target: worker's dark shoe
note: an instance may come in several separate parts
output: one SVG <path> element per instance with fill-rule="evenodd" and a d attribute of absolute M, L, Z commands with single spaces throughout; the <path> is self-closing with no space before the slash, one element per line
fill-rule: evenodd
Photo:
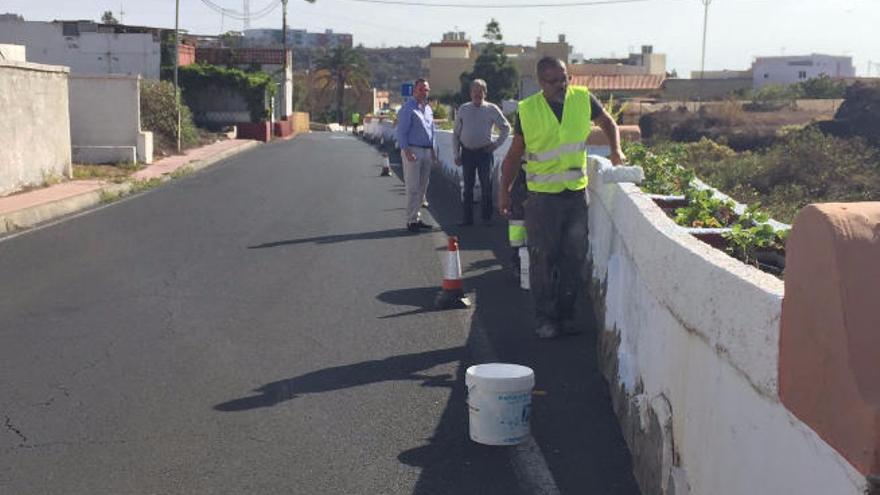
<path fill-rule="evenodd" d="M 410 232 L 418 233 L 420 231 L 419 224 L 415 222 L 411 223 L 407 223 L 407 230 Z"/>
<path fill-rule="evenodd" d="M 581 334 L 582 330 L 576 323 L 574 319 L 567 319 L 562 321 L 560 325 L 562 333 L 569 335 L 574 335 Z"/>
<path fill-rule="evenodd" d="M 433 230 L 435 226 L 426 223 L 420 220 L 415 223 L 417 229 Z"/>
<path fill-rule="evenodd" d="M 539 325 L 535 331 L 536 337 L 543 339 L 550 339 L 558 337 L 560 333 L 558 326 L 553 322 L 544 322 Z"/>

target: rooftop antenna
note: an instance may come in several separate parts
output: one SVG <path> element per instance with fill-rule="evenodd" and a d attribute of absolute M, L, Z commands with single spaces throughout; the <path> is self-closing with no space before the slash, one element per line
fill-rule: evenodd
<path fill-rule="evenodd" d="M 120 5 L 120 14 L 119 23 L 122 24 L 124 23 L 124 18 L 125 12 L 121 3 Z"/>
<path fill-rule="evenodd" d="M 250 28 L 250 0 L 243 0 L 243 29 L 246 30 Z"/>

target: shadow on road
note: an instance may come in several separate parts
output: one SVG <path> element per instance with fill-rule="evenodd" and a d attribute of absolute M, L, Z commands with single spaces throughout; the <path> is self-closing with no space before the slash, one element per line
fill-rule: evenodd
<path fill-rule="evenodd" d="M 259 249 L 279 247 L 283 246 L 309 243 L 322 244 L 328 244 L 364 240 L 388 239 L 391 238 L 404 237 L 416 235 L 402 228 L 396 228 L 370 232 L 366 232 L 347 234 L 341 234 L 275 241 L 252 246 L 248 246 L 248 249 Z"/>
<path fill-rule="evenodd" d="M 440 287 L 436 286 L 432 287 L 426 287 L 392 290 L 380 293 L 377 297 L 378 300 L 391 305 L 400 306 L 408 306 L 416 308 L 411 310 L 393 314 L 380 316 L 377 318 L 382 319 L 394 318 L 413 315 L 427 312 L 434 311 L 434 299 L 440 291 Z"/>
<path fill-rule="evenodd" d="M 451 387 L 454 383 L 449 374 L 427 375 L 418 372 L 432 368 L 440 364 L 461 360 L 465 351 L 464 346 L 391 357 L 385 359 L 368 361 L 349 365 L 328 368 L 291 378 L 268 383 L 254 390 L 257 394 L 235 399 L 215 405 L 213 409 L 224 412 L 233 412 L 274 406 L 304 394 L 320 393 L 381 382 L 405 380 L 422 381 L 422 386 L 437 387 Z"/>

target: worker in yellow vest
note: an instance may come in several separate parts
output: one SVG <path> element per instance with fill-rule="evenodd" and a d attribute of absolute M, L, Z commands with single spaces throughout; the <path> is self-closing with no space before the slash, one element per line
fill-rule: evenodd
<path fill-rule="evenodd" d="M 519 169 L 524 155 L 528 198 L 525 203 L 525 222 L 527 234 L 530 271 L 529 283 L 536 314 L 536 335 L 541 338 L 554 338 L 563 333 L 580 333 L 575 323 L 575 300 L 583 281 L 584 262 L 588 246 L 588 220 L 587 167 L 586 142 L 594 121 L 607 136 L 610 147 L 609 159 L 615 165 L 623 164 L 625 157 L 621 149 L 617 124 L 587 88 L 570 85 L 565 63 L 555 58 L 545 57 L 537 63 L 537 74 L 541 91 L 519 102 L 513 142 L 503 163 L 501 186 L 499 192 L 499 209 L 503 216 L 509 216 L 511 184 Z"/>
<path fill-rule="evenodd" d="M 351 121 L 353 134 L 357 135 L 358 133 L 358 127 L 360 124 L 361 119 L 361 115 L 357 112 L 354 112 L 351 117 Z"/>

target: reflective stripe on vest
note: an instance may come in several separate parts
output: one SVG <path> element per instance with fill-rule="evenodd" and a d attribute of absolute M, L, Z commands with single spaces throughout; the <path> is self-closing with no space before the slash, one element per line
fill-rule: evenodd
<path fill-rule="evenodd" d="M 574 153 L 587 150 L 587 146 L 585 142 L 577 143 L 564 144 L 552 150 L 539 153 L 527 153 L 527 160 L 532 161 L 539 161 L 543 162 L 552 160 L 566 153 Z"/>
<path fill-rule="evenodd" d="M 553 112 L 542 93 L 537 93 L 519 103 L 519 114 L 525 140 L 527 162 L 525 166 L 528 191 L 547 193 L 557 193 L 567 189 L 575 191 L 584 189 L 587 185 L 586 168 L 586 141 L 591 128 L 590 97 L 586 87 L 569 86 L 567 90 L 561 122 Z"/>
<path fill-rule="evenodd" d="M 526 245 L 527 235 L 525 226 L 523 220 L 509 220 L 508 231 L 509 243 L 511 247 L 521 247 Z"/>

